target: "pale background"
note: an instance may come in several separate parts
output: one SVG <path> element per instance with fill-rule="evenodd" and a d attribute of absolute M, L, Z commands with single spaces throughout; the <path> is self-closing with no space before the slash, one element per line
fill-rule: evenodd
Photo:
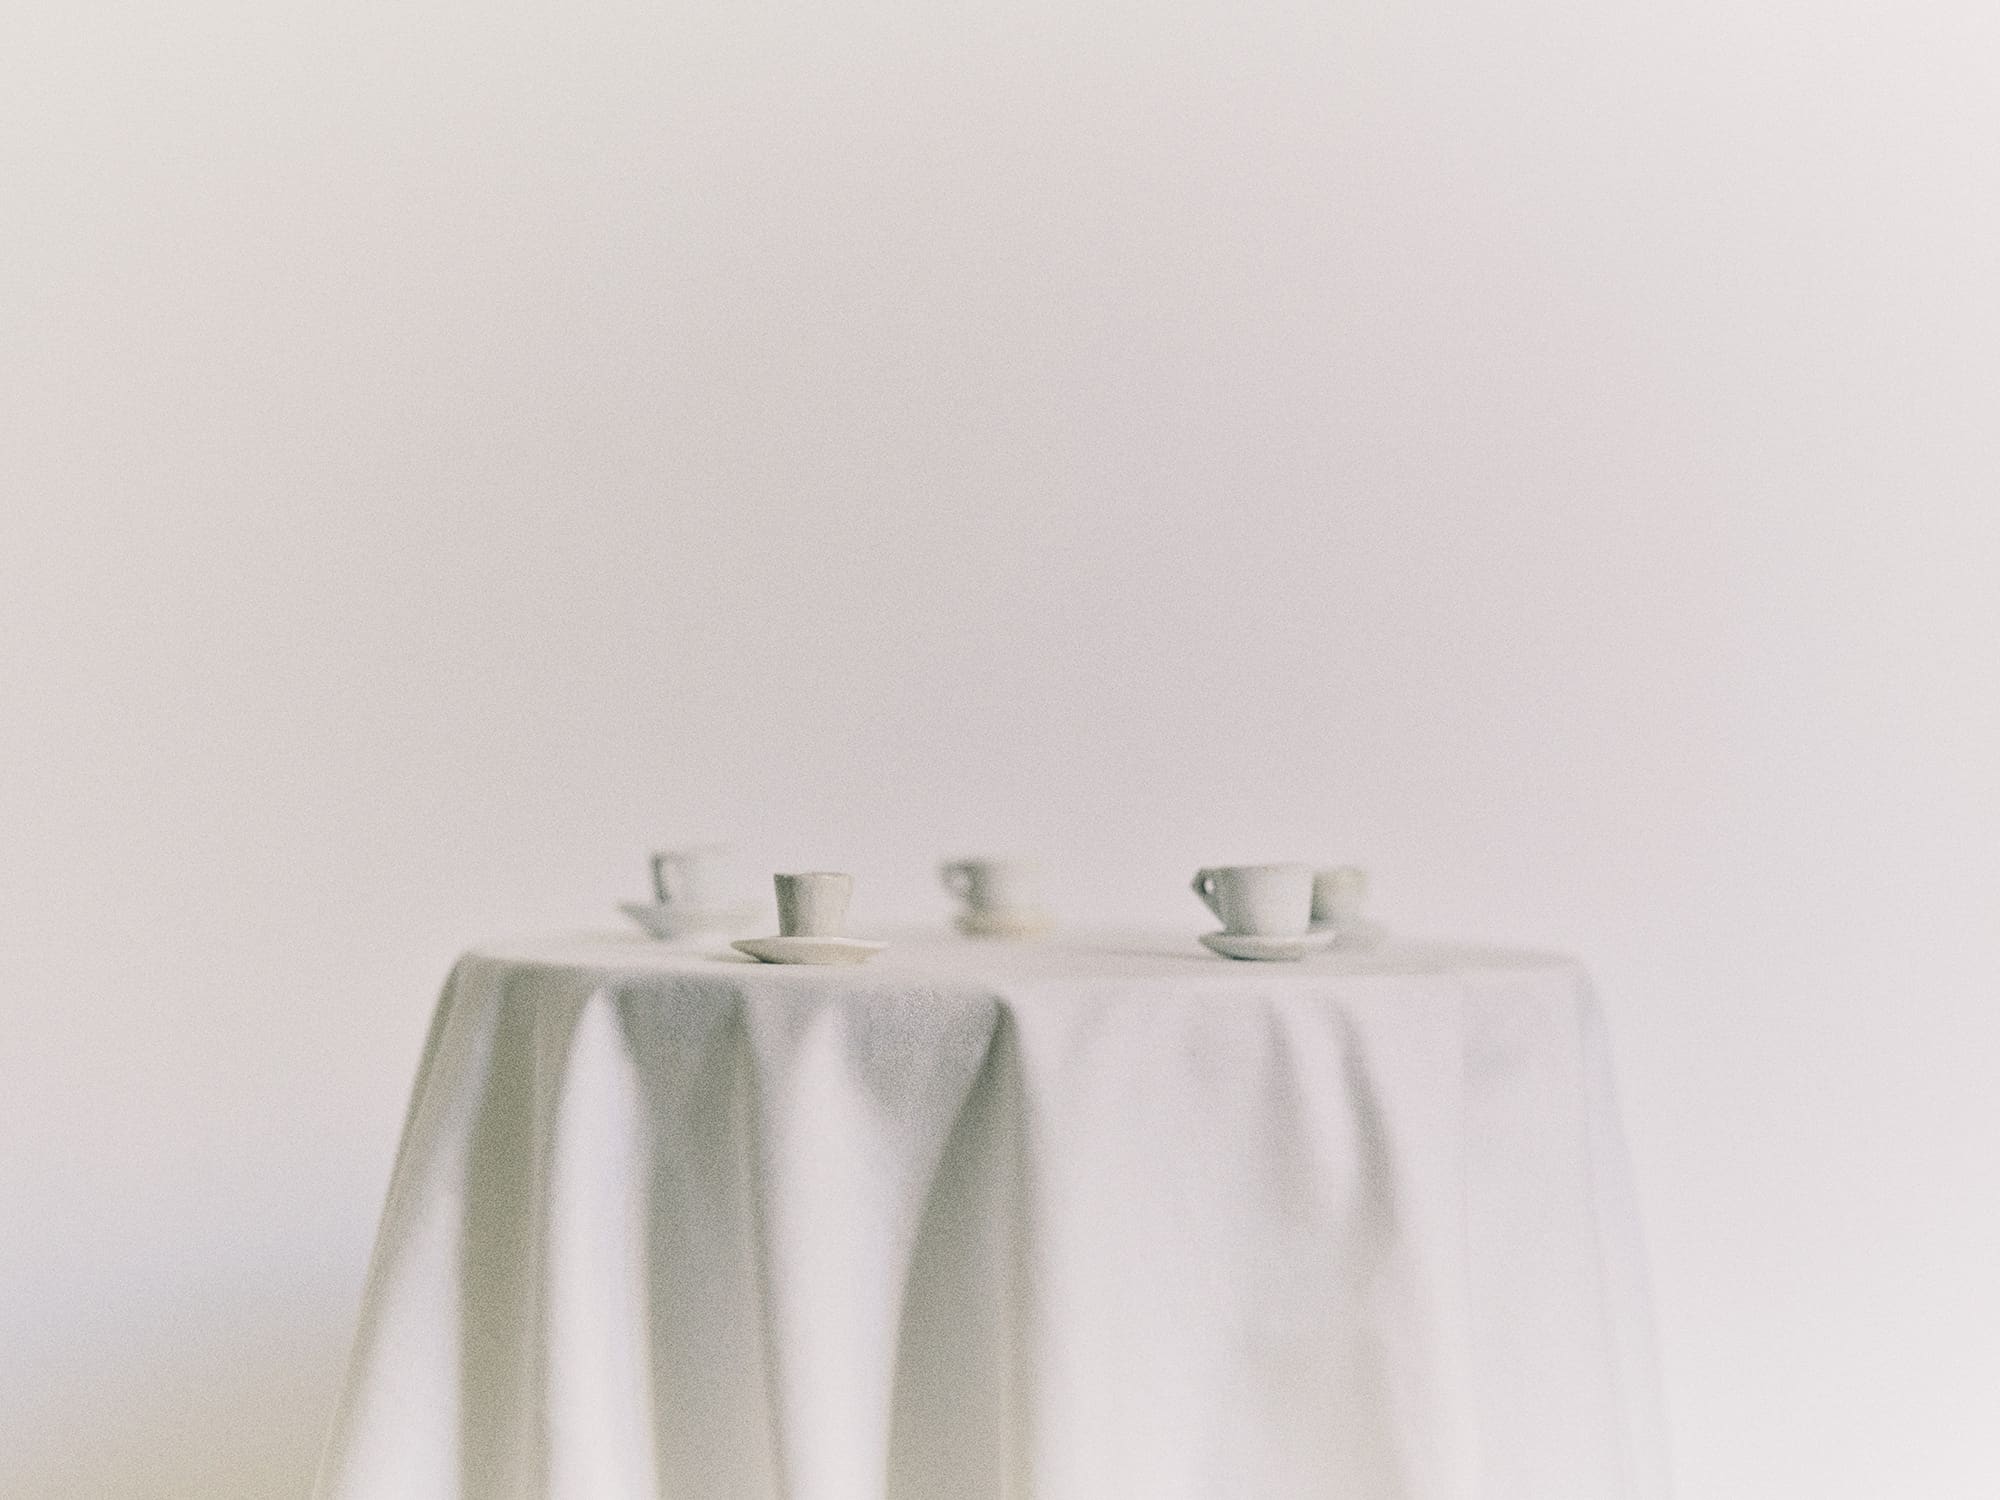
<path fill-rule="evenodd" d="M 1383 915 L 1404 928 L 1563 945 L 1593 965 L 1610 1011 L 1652 1250 L 1684 1498 L 1982 1497 L 2000 1492 L 1995 916 L 2000 907 L 2000 308 L 1995 9 L 1902 0 L 1235 3 L 556 5 L 17 4 L 0 11 L 0 1483 L 10 1497 L 299 1496 L 326 1421 L 427 1010 L 456 950 L 486 934 L 594 921 L 639 889 L 649 841 L 736 834 L 753 863 L 852 867 L 863 921 L 939 915 L 934 858 L 992 846 L 1042 851 L 1075 914 L 1202 924 L 1182 881 L 1197 862 L 1288 855 L 1370 863 Z"/>

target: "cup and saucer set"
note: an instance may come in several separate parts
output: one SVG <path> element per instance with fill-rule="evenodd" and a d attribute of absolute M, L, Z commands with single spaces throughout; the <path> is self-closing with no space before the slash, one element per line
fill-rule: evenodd
<path fill-rule="evenodd" d="M 761 905 L 725 899 L 735 887 L 732 851 L 728 845 L 699 845 L 653 853 L 651 863 L 655 900 L 651 903 L 621 902 L 621 910 L 654 939 L 672 943 L 749 929 L 767 909 Z M 780 930 L 777 935 L 736 941 L 731 946 L 760 961 L 773 963 L 846 964 L 862 962 L 887 945 L 841 935 L 854 884 L 851 875 L 829 871 L 774 875 Z"/>
<path fill-rule="evenodd" d="M 1039 871 L 1029 861 L 985 858 L 956 860 L 942 865 L 939 874 L 943 887 L 964 904 L 954 923 L 961 935 L 980 938 L 1017 939 L 1038 936 L 1054 925 L 1052 916 L 1039 897 Z"/>
<path fill-rule="evenodd" d="M 619 908 L 655 940 L 674 941 L 740 930 L 756 920 L 762 908 L 754 903 L 732 902 L 724 898 L 733 887 L 729 846 L 703 845 L 654 853 L 650 861 L 655 900 L 651 903 L 625 902 Z"/>
<path fill-rule="evenodd" d="M 1359 914 L 1367 889 L 1366 872 L 1351 866 L 1317 870 L 1300 862 L 1275 864 L 1208 867 L 1197 872 L 1191 888 L 1223 924 L 1221 931 L 1202 935 L 1198 941 L 1215 953 L 1231 959 L 1251 961 L 1298 961 L 1333 948 L 1366 946 L 1380 939 L 1380 929 Z"/>
<path fill-rule="evenodd" d="M 1317 869 L 1302 863 L 1207 867 L 1196 873 L 1192 889 L 1222 923 L 1222 930 L 1202 935 L 1199 941 L 1217 955 L 1245 961 L 1297 961 L 1329 949 L 1365 947 L 1381 940 L 1382 930 L 1360 914 L 1367 891 L 1366 872 L 1352 866 Z M 854 883 L 848 873 L 816 871 L 774 875 L 780 929 L 776 935 L 735 940 L 730 946 L 761 963 L 822 965 L 861 963 L 885 949 L 886 943 L 847 936 L 843 931 Z M 743 930 L 766 908 L 727 900 L 727 846 L 706 845 L 654 853 L 651 863 L 655 902 L 622 904 L 621 909 L 654 939 L 671 942 Z M 962 904 L 954 925 L 969 939 L 1025 940 L 1046 933 L 1054 922 L 1040 895 L 1038 872 L 1030 861 L 984 858 L 955 860 L 940 867 L 939 880 Z"/>
<path fill-rule="evenodd" d="M 774 874 L 780 933 L 775 936 L 738 940 L 730 946 L 753 958 L 765 963 L 824 965 L 861 963 L 885 949 L 887 943 L 842 936 L 853 887 L 852 875 L 833 871 Z"/>

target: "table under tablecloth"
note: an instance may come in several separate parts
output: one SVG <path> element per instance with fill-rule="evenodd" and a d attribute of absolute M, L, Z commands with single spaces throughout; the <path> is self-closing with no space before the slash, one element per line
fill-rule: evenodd
<path fill-rule="evenodd" d="M 654 1500 L 1653 1500 L 1666 1489 L 1643 1271 L 1599 1014 L 1583 971 L 1563 957 L 1418 944 L 1281 964 L 1231 963 L 1179 938 L 1081 936 L 1018 944 L 906 935 L 864 967 L 755 965 L 716 945 L 677 948 L 600 933 L 495 945 L 466 954 L 447 983 L 425 1050 L 365 1296 L 357 1345 L 320 1481 L 320 1500 Z"/>

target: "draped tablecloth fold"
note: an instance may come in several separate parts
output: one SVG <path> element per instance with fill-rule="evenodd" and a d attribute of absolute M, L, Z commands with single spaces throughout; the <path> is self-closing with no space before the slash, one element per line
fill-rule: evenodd
<path fill-rule="evenodd" d="M 1599 1016 L 1583 972 L 1560 957 L 1416 945 L 1287 965 L 1234 964 L 1162 939 L 1006 944 L 906 939 L 866 968 L 779 968 L 602 935 L 477 949 L 454 969 L 427 1043 L 366 1292 L 357 1346 L 319 1484 L 322 1500 L 1414 1500 L 1657 1500 L 1666 1487 L 1642 1267 Z"/>

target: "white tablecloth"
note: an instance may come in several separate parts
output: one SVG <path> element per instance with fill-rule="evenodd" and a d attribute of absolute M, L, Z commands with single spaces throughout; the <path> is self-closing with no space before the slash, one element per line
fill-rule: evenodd
<path fill-rule="evenodd" d="M 1559 957 L 1410 946 L 1295 965 L 1230 963 L 1180 939 L 992 943 L 910 938 L 862 968 L 774 967 L 604 935 L 482 948 L 453 971 L 426 1048 L 366 1294 L 354 1362 L 320 1480 L 322 1500 L 686 1497 L 703 1500 L 1626 1500 L 1665 1493 L 1644 1286 L 1598 1014 L 1582 971 Z"/>

